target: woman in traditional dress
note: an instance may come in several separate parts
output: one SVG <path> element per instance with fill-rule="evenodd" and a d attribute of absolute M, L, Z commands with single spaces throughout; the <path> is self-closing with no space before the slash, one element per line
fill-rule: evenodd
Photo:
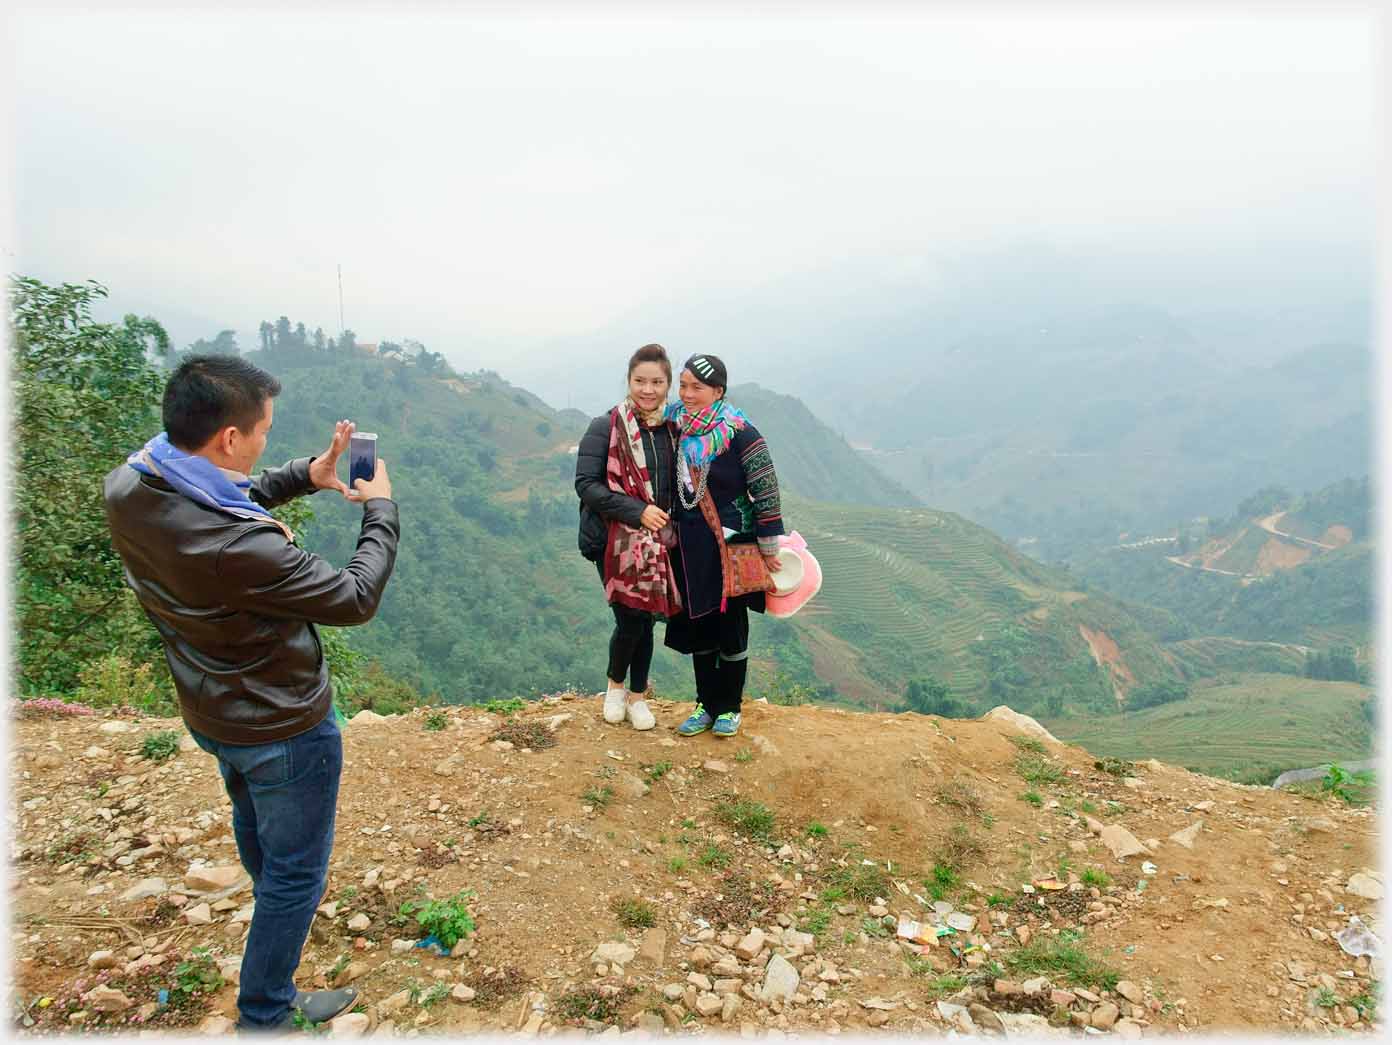
<path fill-rule="evenodd" d="M 668 407 L 666 416 L 679 428 L 675 514 L 678 548 L 673 560 L 683 609 L 667 622 L 665 644 L 692 657 L 697 695 L 695 710 L 677 729 L 685 737 L 709 730 L 721 738 L 735 735 L 739 730 L 749 644 L 749 611 L 764 612 L 764 592 L 772 588 L 771 573 L 779 571 L 778 538 L 784 533 L 778 482 L 767 444 L 750 420 L 725 398 L 729 378 L 723 361 L 710 354 L 697 354 L 685 362 L 679 378 L 679 402 Z"/>

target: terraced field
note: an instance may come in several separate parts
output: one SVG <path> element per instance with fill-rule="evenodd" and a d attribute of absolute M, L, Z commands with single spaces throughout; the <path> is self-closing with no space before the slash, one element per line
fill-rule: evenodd
<path fill-rule="evenodd" d="M 1179 664 L 1184 675 L 1189 678 L 1213 677 L 1221 672 L 1263 672 L 1299 675 L 1303 674 L 1308 647 L 1282 643 L 1250 641 L 1220 636 L 1207 636 L 1168 644 L 1165 649 Z"/>
<path fill-rule="evenodd" d="M 821 595 L 793 620 L 809 647 L 823 650 L 823 662 L 835 645 L 856 658 L 857 664 L 837 666 L 838 686 L 854 687 L 845 695 L 865 703 L 882 701 L 885 693 L 900 694 L 909 678 L 924 674 L 945 682 L 956 696 L 984 701 L 991 693 L 986 648 L 1009 627 L 1051 636 L 1075 657 L 1087 652 L 1077 624 L 1098 618 L 1151 648 L 1156 645 L 1111 603 L 1071 590 L 1070 577 L 1016 553 L 988 531 L 956 515 L 923 508 L 883 508 L 826 505 L 789 498 L 784 515 L 802 532 L 821 564 L 824 580 Z M 1156 646 L 1140 658 L 1147 665 L 1165 663 Z"/>
<path fill-rule="evenodd" d="M 1265 782 L 1282 770 L 1369 757 L 1370 730 L 1360 708 L 1372 690 L 1356 683 L 1319 681 L 1274 674 L 1239 675 L 1236 682 L 1196 687 L 1189 699 L 1129 714 L 1102 717 L 1046 719 L 1043 724 L 1060 739 L 1086 747 L 1092 754 L 1133 760 L 1152 758 L 1212 775 Z"/>

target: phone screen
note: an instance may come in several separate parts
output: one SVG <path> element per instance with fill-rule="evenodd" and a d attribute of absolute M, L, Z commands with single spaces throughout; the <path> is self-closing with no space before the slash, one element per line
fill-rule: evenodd
<path fill-rule="evenodd" d="M 357 479 L 362 478 L 370 481 L 375 476 L 376 466 L 376 451 L 377 433 L 359 433 L 352 434 L 350 441 L 349 487 L 353 488 Z"/>

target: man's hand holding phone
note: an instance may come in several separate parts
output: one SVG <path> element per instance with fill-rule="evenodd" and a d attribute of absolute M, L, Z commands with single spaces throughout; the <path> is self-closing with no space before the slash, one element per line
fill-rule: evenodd
<path fill-rule="evenodd" d="M 392 491 L 384 460 L 379 457 L 376 461 L 376 472 L 371 480 L 359 478 L 354 481 L 354 492 L 346 495 L 349 499 L 360 503 L 373 498 L 392 499 Z"/>

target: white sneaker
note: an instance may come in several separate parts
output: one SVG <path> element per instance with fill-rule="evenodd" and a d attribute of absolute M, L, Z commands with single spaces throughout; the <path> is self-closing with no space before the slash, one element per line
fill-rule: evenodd
<path fill-rule="evenodd" d="M 606 722 L 612 724 L 617 724 L 624 721 L 626 710 L 626 698 L 624 689 L 608 689 L 605 694 L 603 705 L 603 717 Z"/>
<path fill-rule="evenodd" d="M 652 729 L 656 725 L 655 718 L 644 699 L 630 702 L 627 707 L 627 715 L 635 730 L 642 731 Z"/>

